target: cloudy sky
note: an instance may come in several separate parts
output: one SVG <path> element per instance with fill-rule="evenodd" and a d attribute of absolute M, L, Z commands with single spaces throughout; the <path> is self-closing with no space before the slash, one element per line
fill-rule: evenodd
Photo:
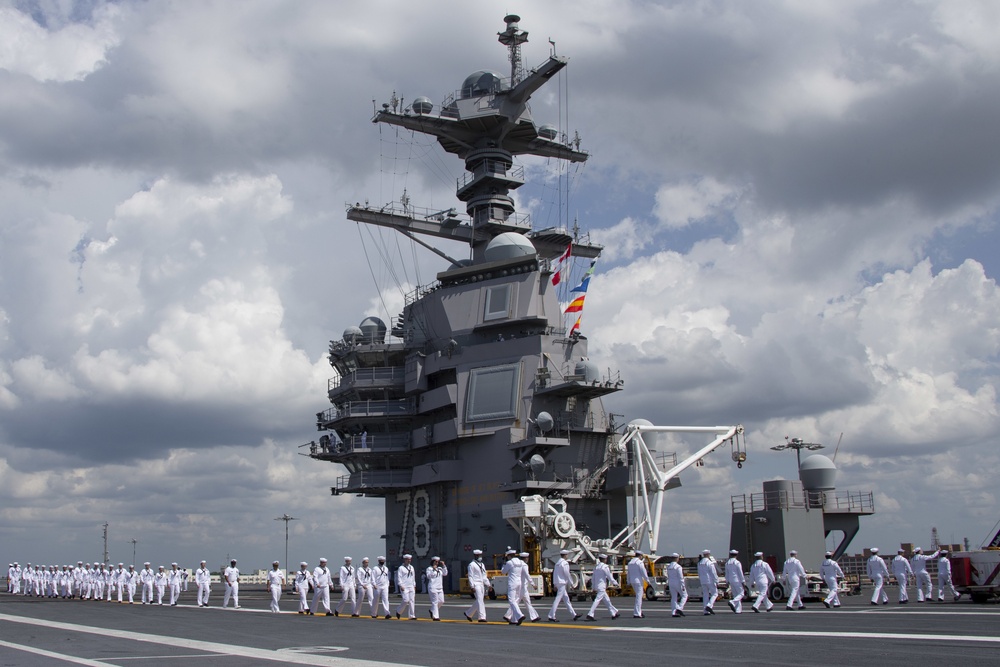
<path fill-rule="evenodd" d="M 507 70 L 506 53 L 494 40 L 507 11 L 521 11 L 529 66 L 546 59 L 551 38 L 571 67 L 532 101 L 535 120 L 579 135 L 592 160 L 567 172 L 571 197 L 561 206 L 550 163 L 524 161 L 533 184 L 516 194 L 541 227 L 572 218 L 607 248 L 591 285 L 583 323 L 595 361 L 621 372 L 627 390 L 605 402 L 609 411 L 662 424 L 746 424 L 751 460 L 739 471 L 718 453 L 671 494 L 661 549 L 727 548 L 730 494 L 758 491 L 763 480 L 794 475 L 794 456 L 769 450 L 789 436 L 836 446 L 841 489 L 874 490 L 878 514 L 866 520 L 855 547 L 929 541 L 933 525 L 945 541 L 982 541 L 1000 516 L 994 471 L 1000 468 L 998 440 L 1000 133 L 1000 6 L 991 1 L 555 2 L 520 8 L 490 0 L 464 3 L 0 0 L 0 558 L 50 563 L 101 558 L 101 523 L 110 523 L 109 557 L 128 562 L 135 537 L 138 560 L 220 563 L 228 554 L 255 568 L 284 555 L 283 513 L 292 514 L 290 560 L 381 554 L 381 501 L 328 495 L 341 469 L 300 456 L 298 446 L 315 438 L 314 413 L 326 408 L 327 342 L 371 313 L 387 319 L 399 311 L 401 289 L 431 280 L 441 261 L 408 243 L 346 222 L 344 202 L 397 200 L 404 188 L 417 206 L 448 208 L 462 164 L 427 139 L 370 124 L 374 102 L 425 95 L 438 103 L 475 69 Z"/>

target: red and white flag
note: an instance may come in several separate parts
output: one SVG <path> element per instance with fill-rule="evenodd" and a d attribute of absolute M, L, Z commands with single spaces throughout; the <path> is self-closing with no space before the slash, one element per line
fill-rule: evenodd
<path fill-rule="evenodd" d="M 551 281 L 553 286 L 557 286 L 561 282 L 563 269 L 564 265 L 571 255 L 572 243 L 570 243 L 563 254 L 555 262 L 556 269 L 552 275 Z"/>

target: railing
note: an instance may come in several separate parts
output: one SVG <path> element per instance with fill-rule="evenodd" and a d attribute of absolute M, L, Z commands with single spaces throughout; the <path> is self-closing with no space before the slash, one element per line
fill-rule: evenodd
<path fill-rule="evenodd" d="M 504 225 L 521 227 L 525 229 L 530 229 L 531 225 L 530 215 L 526 214 L 510 213 L 505 209 L 497 207 L 490 206 L 476 211 L 472 220 L 474 226 L 479 226 L 493 222 Z M 493 211 L 497 208 L 497 212 Z"/>
<path fill-rule="evenodd" d="M 382 206 L 367 204 L 363 205 L 346 203 L 347 210 L 355 209 L 382 214 L 386 214 L 419 220 L 433 220 L 441 223 L 446 219 L 458 220 L 458 224 L 470 224 L 470 218 L 464 214 L 460 214 L 453 208 L 441 210 L 417 206 L 407 203 L 391 201 Z"/>
<path fill-rule="evenodd" d="M 375 489 L 387 487 L 404 487 L 410 484 L 412 477 L 412 471 L 366 471 L 338 477 L 336 487 L 332 490 L 334 494 L 345 492 L 349 489 L 353 491 L 368 488 Z"/>
<path fill-rule="evenodd" d="M 732 513 L 749 513 L 773 509 L 810 508 L 833 512 L 856 513 L 874 513 L 873 492 L 831 491 L 811 491 L 791 493 L 785 490 L 731 496 Z"/>
<path fill-rule="evenodd" d="M 352 416 L 369 416 L 402 415 L 413 414 L 416 406 L 411 398 L 394 400 L 374 400 L 346 402 L 330 408 L 323 412 L 317 414 L 317 420 L 322 423 L 333 421 L 340 418 Z"/>
<path fill-rule="evenodd" d="M 363 382 L 402 382 L 405 377 L 405 372 L 404 368 L 396 366 L 391 366 L 387 367 L 360 368 L 353 371 L 344 377 L 338 376 L 333 377 L 328 380 L 328 392 L 338 388 L 344 383 L 355 384 Z"/>
<path fill-rule="evenodd" d="M 507 163 L 497 160 L 486 160 L 481 163 L 472 171 L 456 179 L 457 186 L 456 189 L 460 190 L 476 179 L 487 173 L 497 174 L 522 181 L 524 180 L 524 169 L 522 165 L 514 166 L 508 169 Z"/>

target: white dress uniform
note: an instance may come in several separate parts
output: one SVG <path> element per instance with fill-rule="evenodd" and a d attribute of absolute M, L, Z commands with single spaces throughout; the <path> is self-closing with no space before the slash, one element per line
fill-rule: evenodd
<path fill-rule="evenodd" d="M 596 596 L 585 620 L 592 621 L 596 618 L 594 615 L 598 606 L 604 602 L 611 616 L 612 620 L 617 619 L 620 614 L 619 610 L 613 605 L 607 591 L 608 585 L 618 586 L 606 561 L 608 556 L 602 554 L 593 572 L 591 581 L 593 589 L 596 593 Z"/>
<path fill-rule="evenodd" d="M 309 614 L 308 597 L 309 586 L 312 579 L 312 575 L 308 568 L 307 562 L 300 562 L 300 568 L 296 573 L 294 581 L 294 589 L 299 598 L 298 614 Z"/>
<path fill-rule="evenodd" d="M 158 570 L 154 575 L 154 585 L 156 589 L 157 602 L 158 606 L 163 604 L 163 598 L 168 582 L 168 575 L 164 570 L 163 566 L 159 566 Z"/>
<path fill-rule="evenodd" d="M 168 573 L 168 583 L 170 591 L 170 606 L 176 606 L 179 598 L 181 582 L 180 570 L 177 567 L 175 562 Z"/>
<path fill-rule="evenodd" d="M 668 585 L 671 597 L 671 601 L 672 617 L 684 616 L 684 607 L 688 599 L 688 595 L 684 578 L 683 567 L 675 560 L 668 564 L 667 569 Z M 673 554 L 673 558 L 678 558 L 678 554 Z"/>
<path fill-rule="evenodd" d="M 73 597 L 83 598 L 84 588 L 84 572 L 83 563 L 79 561 L 73 571 Z"/>
<path fill-rule="evenodd" d="M 234 603 L 234 608 L 240 608 L 239 599 L 239 576 L 240 572 L 236 566 L 236 560 L 232 560 L 231 565 L 224 570 L 224 580 L 226 587 L 224 597 L 223 608 L 227 607 L 231 598 Z"/>
<path fill-rule="evenodd" d="M 390 619 L 391 613 L 389 602 L 389 590 L 392 577 L 391 571 L 385 564 L 385 557 L 379 557 L 378 564 L 373 570 L 373 582 L 375 598 L 375 602 L 372 611 L 372 618 L 378 617 L 379 605 L 384 609 L 384 619 Z"/>
<path fill-rule="evenodd" d="M 154 599 L 153 592 L 153 587 L 155 578 L 155 574 L 150 568 L 150 564 L 146 563 L 143 570 L 139 573 L 139 579 L 142 585 L 142 604 L 152 604 Z"/>
<path fill-rule="evenodd" d="M 938 557 L 940 552 L 937 550 L 932 554 L 926 555 L 922 553 L 922 549 L 917 547 L 911 561 L 911 567 L 914 574 L 917 592 L 917 601 L 922 602 L 933 599 L 933 586 L 931 576 L 927 569 L 927 562 Z"/>
<path fill-rule="evenodd" d="M 464 613 L 465 617 L 471 622 L 473 614 L 478 615 L 478 621 L 486 622 L 485 595 L 490 586 L 486 567 L 482 561 L 482 551 L 477 549 L 473 552 L 475 557 L 469 564 L 467 568 L 467 579 L 474 596 L 474 601 Z"/>
<path fill-rule="evenodd" d="M 342 589 L 342 598 L 334 611 L 335 617 L 339 615 L 349 601 L 352 614 L 356 604 L 356 588 L 355 571 L 351 563 L 351 557 L 345 557 L 345 564 L 340 568 L 339 577 L 339 582 Z"/>
<path fill-rule="evenodd" d="M 714 604 L 717 599 L 719 594 L 718 585 L 719 578 L 715 559 L 711 557 L 709 550 L 704 550 L 701 558 L 698 563 L 698 575 L 702 590 L 702 596 L 704 604 L 704 615 L 709 615 L 714 614 Z"/>
<path fill-rule="evenodd" d="M 211 574 L 209 570 L 206 566 L 206 562 L 202 561 L 200 566 L 195 572 L 195 581 L 197 588 L 197 599 L 199 607 L 207 607 L 210 594 Z"/>
<path fill-rule="evenodd" d="M 522 562 L 521 569 L 521 601 L 525 604 L 527 611 L 527 616 L 531 622 L 536 622 L 541 618 L 533 606 L 530 593 L 536 587 L 530 575 L 530 570 L 528 562 L 529 556 L 528 552 L 523 552 L 518 555 Z"/>
<path fill-rule="evenodd" d="M 365 558 L 362 562 L 362 566 L 356 571 L 357 596 L 357 600 L 354 607 L 352 617 L 359 617 L 361 609 L 366 601 L 369 605 L 369 610 L 374 618 L 376 609 L 374 599 L 374 593 L 373 572 L 369 565 L 369 559 Z"/>
<path fill-rule="evenodd" d="M 513 624 L 520 624 L 524 620 L 524 615 L 521 611 L 519 604 L 520 598 L 520 589 L 522 582 L 520 570 L 521 562 L 513 551 L 508 551 L 506 555 L 508 558 L 500 571 L 507 576 L 509 615 L 508 623 Z"/>
<path fill-rule="evenodd" d="M 914 575 L 909 562 L 905 557 L 901 550 L 892 561 L 892 571 L 893 575 L 896 580 L 899 591 L 898 603 L 903 604 L 908 603 L 908 596 L 907 589 L 910 578 Z"/>
<path fill-rule="evenodd" d="M 122 603 L 124 598 L 126 579 L 126 571 L 124 568 L 123 564 L 119 563 L 118 567 L 114 573 L 114 580 L 118 603 Z"/>
<path fill-rule="evenodd" d="M 127 595 L 129 604 L 134 604 L 134 600 L 137 584 L 139 581 L 139 573 L 134 570 L 134 565 L 130 565 L 129 570 L 124 573 L 123 580 Z"/>
<path fill-rule="evenodd" d="M 729 603 L 730 608 L 737 614 L 742 613 L 742 601 L 745 596 L 745 591 L 746 581 L 741 561 L 738 560 L 737 555 L 731 551 L 730 556 L 725 565 L 725 574 L 726 580 L 729 585 L 731 596 Z"/>
<path fill-rule="evenodd" d="M 937 598 L 939 602 L 944 600 L 943 594 L 946 588 L 950 589 L 955 601 L 959 600 L 961 595 L 953 585 L 951 564 L 946 551 L 942 550 L 938 563 L 938 572 L 937 576 L 938 582 Z"/>
<path fill-rule="evenodd" d="M 771 567 L 767 562 L 763 560 L 763 554 L 759 552 L 755 554 L 756 559 L 750 569 L 749 577 L 751 581 L 751 585 L 757 592 L 757 598 L 753 605 L 753 610 L 758 613 L 761 605 L 765 606 L 766 611 L 770 611 L 773 606 L 768 594 L 770 586 L 775 580 L 775 576 Z"/>
<path fill-rule="evenodd" d="M 332 583 L 332 576 L 327 564 L 326 559 L 321 559 L 319 564 L 312 573 L 314 590 L 311 606 L 311 614 L 315 614 L 318 610 L 320 604 L 324 611 L 327 615 L 331 614 L 330 601 L 330 590 Z"/>
<path fill-rule="evenodd" d="M 439 611 L 440 607 L 444 602 L 444 590 L 443 585 L 444 577 L 448 576 L 448 570 L 445 564 L 439 558 L 433 557 L 431 566 L 427 567 L 425 573 L 430 604 L 430 608 L 429 612 L 432 619 L 436 621 L 440 621 Z"/>
<path fill-rule="evenodd" d="M 549 621 L 557 622 L 556 614 L 560 605 L 564 600 L 568 611 L 574 616 L 573 620 L 578 620 L 580 616 L 572 607 L 567 589 L 572 584 L 569 561 L 565 558 L 569 554 L 568 550 L 562 550 L 560 559 L 556 564 L 552 574 L 552 581 L 557 593 L 551 609 L 548 615 Z"/>
<path fill-rule="evenodd" d="M 832 553 L 828 552 L 826 557 L 822 563 L 820 569 L 820 576 L 824 581 L 828 588 L 828 594 L 823 601 L 826 608 L 835 607 L 840 607 L 841 603 L 839 597 L 838 584 L 838 580 L 844 578 L 844 574 L 838 563 L 832 559 Z"/>
<path fill-rule="evenodd" d="M 405 609 L 407 610 L 409 619 L 415 619 L 415 586 L 416 588 L 415 570 L 412 565 L 410 555 L 406 554 L 403 562 L 396 571 L 396 585 L 401 594 L 402 600 L 395 611 L 397 619 L 400 618 L 401 612 Z"/>
<path fill-rule="evenodd" d="M 646 565 L 641 552 L 637 551 L 635 557 L 630 560 L 626 569 L 626 573 L 627 579 L 634 592 L 634 599 L 633 618 L 644 618 L 642 607 L 645 593 L 644 584 L 653 585 L 648 576 Z"/>
<path fill-rule="evenodd" d="M 873 583 L 873 591 L 871 601 L 871 605 L 877 605 L 880 601 L 884 604 L 888 604 L 888 597 L 884 589 L 885 584 L 889 574 L 886 564 L 878 554 L 878 549 L 871 549 L 872 555 L 868 560 L 866 566 L 867 575 Z"/>
<path fill-rule="evenodd" d="M 788 587 L 788 602 L 785 609 L 791 610 L 804 608 L 801 595 L 800 588 L 805 575 L 805 571 L 803 566 L 796 556 L 797 551 L 791 551 L 789 558 L 785 561 L 782 572 L 783 579 Z"/>
<path fill-rule="evenodd" d="M 282 588 L 286 581 L 284 571 L 278 568 L 279 563 L 275 562 L 273 566 L 272 570 L 268 571 L 267 576 L 267 583 L 271 598 L 270 609 L 271 613 L 277 613 L 280 611 L 279 606 L 279 602 L 282 592 Z"/>

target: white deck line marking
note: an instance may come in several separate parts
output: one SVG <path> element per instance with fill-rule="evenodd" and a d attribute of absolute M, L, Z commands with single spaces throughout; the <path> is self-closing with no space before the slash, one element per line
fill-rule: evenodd
<path fill-rule="evenodd" d="M 0 646 L 59 660 L 92 667 L 117 667 L 110 663 L 72 656 L 37 648 L 8 642 L 0 640 Z"/>
<path fill-rule="evenodd" d="M 252 659 L 321 667 L 401 667 L 402 663 L 390 663 L 341 657 L 295 653 L 285 653 L 274 650 L 256 648 L 176 637 L 157 635 L 38 619 L 0 613 L 0 620 L 74 632 L 88 633 L 100 636 L 116 638 L 226 655 L 243 657 Z M 79 663 L 103 667 L 114 667 L 107 663 L 92 661 Z"/>
<path fill-rule="evenodd" d="M 887 633 L 883 632 L 821 631 L 772 630 L 744 629 L 737 630 L 729 629 L 694 629 L 639 627 L 635 628 L 621 627 L 601 627 L 596 629 L 612 632 L 644 632 L 672 634 L 719 635 L 757 636 L 800 637 L 844 639 L 892 639 L 926 641 L 945 641 L 1000 644 L 1000 637 L 945 634 Z"/>
<path fill-rule="evenodd" d="M 119 661 L 155 659 L 198 658 L 214 658 L 218 657 L 218 654 L 210 653 L 201 653 L 197 654 L 169 655 L 134 656 L 125 656 L 109 658 L 108 659 L 116 662 Z"/>

